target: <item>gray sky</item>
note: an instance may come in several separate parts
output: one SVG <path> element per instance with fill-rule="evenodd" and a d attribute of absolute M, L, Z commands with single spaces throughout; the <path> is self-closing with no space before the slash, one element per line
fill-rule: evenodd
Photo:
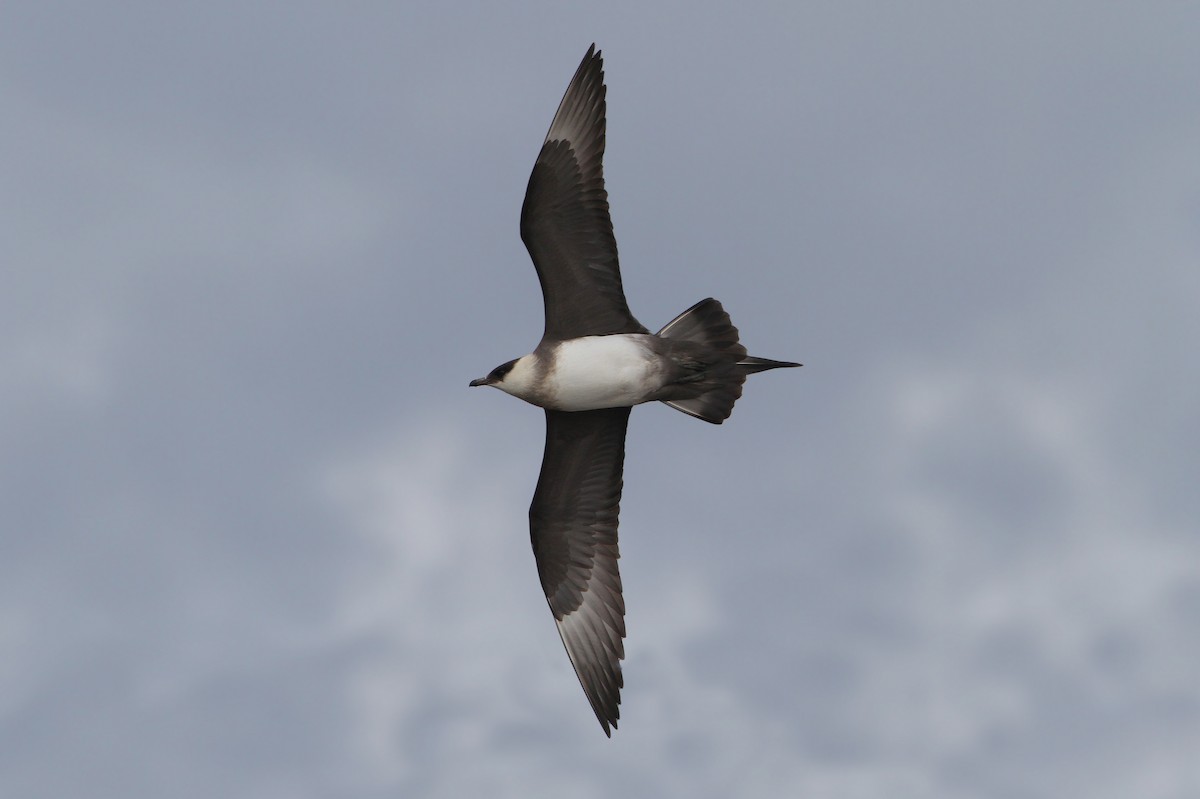
<path fill-rule="evenodd" d="M 204 4 L 5 3 L 0 15 L 0 780 L 3 797 L 196 797 L 731 796 L 1169 799 L 1200 796 L 1200 491 L 1200 93 L 1200 14 L 1191 4 L 741 4 L 600 4 L 587 11 L 546 4 Z M 722 300 L 755 355 L 804 361 L 805 369 L 754 378 L 728 424 L 713 428 L 657 404 L 632 414 L 621 530 L 629 632 L 621 729 L 606 741 L 571 673 L 537 582 L 525 518 L 541 455 L 542 413 L 500 393 L 468 390 L 467 381 L 534 347 L 542 326 L 537 280 L 516 232 L 525 180 L 563 90 L 592 40 L 605 51 L 609 91 L 608 185 L 631 310 L 654 328 L 705 295 Z"/>

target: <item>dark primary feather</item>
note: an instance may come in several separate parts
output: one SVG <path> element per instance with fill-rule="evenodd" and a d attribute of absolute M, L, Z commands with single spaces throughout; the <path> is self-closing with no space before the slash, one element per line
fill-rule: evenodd
<path fill-rule="evenodd" d="M 605 144 L 605 91 L 601 54 L 592 46 L 579 66 L 561 102 L 531 174 L 521 214 L 521 236 L 534 263 L 544 295 L 545 317 L 545 338 L 554 340 L 615 333 L 643 333 L 648 331 L 631 315 L 623 292 L 602 167 Z"/>
<path fill-rule="evenodd" d="M 593 710 L 607 735 L 619 720 L 619 692 L 624 683 L 619 664 L 623 656 L 624 608 L 618 564 L 617 526 L 621 494 L 625 437 L 630 407 L 578 412 L 546 411 L 547 430 L 543 463 L 530 511 L 531 538 L 542 585 L 569 656 Z"/>

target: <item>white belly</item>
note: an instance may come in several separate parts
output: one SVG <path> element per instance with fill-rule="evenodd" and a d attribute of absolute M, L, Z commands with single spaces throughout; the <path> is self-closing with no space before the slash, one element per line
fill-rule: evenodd
<path fill-rule="evenodd" d="M 562 342 L 555 352 L 554 368 L 548 376 L 546 387 L 549 401 L 545 407 L 566 411 L 578 411 L 635 405 L 646 401 L 661 387 L 662 377 L 657 358 L 644 344 L 650 337 L 643 334 L 619 334 L 615 335 L 585 337 Z"/>

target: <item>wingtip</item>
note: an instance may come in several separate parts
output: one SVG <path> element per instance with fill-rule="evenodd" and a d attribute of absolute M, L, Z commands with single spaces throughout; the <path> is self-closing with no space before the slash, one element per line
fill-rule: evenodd
<path fill-rule="evenodd" d="M 589 48 L 583 60 L 583 64 L 594 63 L 602 72 L 603 68 L 603 52 L 597 48 L 596 44 L 593 42 Z"/>
<path fill-rule="evenodd" d="M 594 714 L 607 737 L 612 738 L 612 731 L 618 728 L 620 716 L 620 690 L 623 686 L 623 679 L 618 678 L 618 683 L 616 687 L 616 695 L 608 702 L 602 701 L 599 696 L 595 695 L 594 691 L 589 691 L 585 686 L 585 692 Z"/>
<path fill-rule="evenodd" d="M 596 716 L 606 736 L 611 739 L 613 730 L 617 729 L 618 725 L 617 717 L 609 718 L 601 715 L 599 711 L 596 711 Z"/>

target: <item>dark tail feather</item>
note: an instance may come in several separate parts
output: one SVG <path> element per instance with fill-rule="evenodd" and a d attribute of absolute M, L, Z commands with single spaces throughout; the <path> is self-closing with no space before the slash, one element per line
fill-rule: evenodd
<path fill-rule="evenodd" d="M 737 363 L 745 375 L 753 374 L 773 369 L 780 368 L 800 367 L 802 364 L 794 362 L 781 361 L 751 356 L 747 356 Z"/>
<path fill-rule="evenodd" d="M 737 383 L 735 389 L 713 389 L 704 394 L 694 398 L 671 400 L 661 400 L 664 404 L 697 418 L 713 424 L 720 424 L 731 415 L 733 406 L 741 393 L 741 383 Z"/>
<path fill-rule="evenodd" d="M 694 345 L 681 347 L 681 357 L 695 359 L 698 371 L 673 387 L 677 395 L 661 401 L 673 408 L 710 423 L 719 424 L 731 415 L 734 404 L 741 395 L 743 383 L 748 375 L 776 368 L 799 366 L 801 364 L 749 356 L 739 341 L 739 333 L 718 301 L 709 297 L 683 312 L 659 331 L 660 337 Z"/>
<path fill-rule="evenodd" d="M 740 344 L 738 331 L 719 302 L 712 298 L 702 300 L 680 314 L 661 329 L 656 335 L 664 338 L 694 342 L 722 352 L 729 350 L 740 358 L 746 356 L 746 351 Z"/>

